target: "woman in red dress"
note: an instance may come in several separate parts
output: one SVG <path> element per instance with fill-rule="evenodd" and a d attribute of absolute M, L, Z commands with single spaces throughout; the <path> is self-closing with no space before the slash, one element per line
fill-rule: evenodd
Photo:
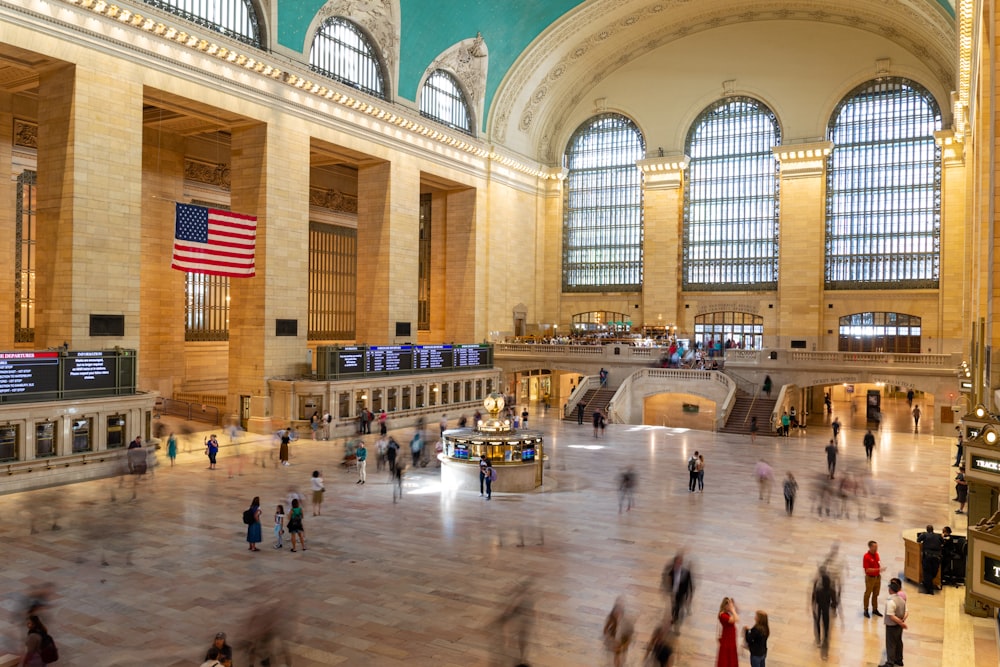
<path fill-rule="evenodd" d="M 719 639 L 719 649 L 716 667 L 738 667 L 738 660 L 736 634 L 737 625 L 739 621 L 735 603 L 731 598 L 727 597 L 722 600 L 718 616 L 721 627 Z"/>

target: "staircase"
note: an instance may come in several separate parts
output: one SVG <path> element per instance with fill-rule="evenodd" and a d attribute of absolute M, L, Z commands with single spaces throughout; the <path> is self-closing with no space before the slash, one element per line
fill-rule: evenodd
<path fill-rule="evenodd" d="M 580 400 L 579 404 L 584 405 L 584 423 L 591 423 L 594 411 L 599 408 L 606 413 L 609 404 L 615 393 L 615 389 L 589 389 Z M 571 413 L 562 419 L 565 421 L 577 422 L 577 413 L 575 408 Z"/>
<path fill-rule="evenodd" d="M 720 432 L 738 434 L 750 434 L 750 425 L 751 417 L 756 416 L 757 420 L 757 434 L 764 436 L 773 436 L 777 434 L 770 424 L 770 418 L 777 400 L 758 395 L 755 400 L 753 396 L 737 388 L 734 407 L 724 427 L 720 428 Z"/>

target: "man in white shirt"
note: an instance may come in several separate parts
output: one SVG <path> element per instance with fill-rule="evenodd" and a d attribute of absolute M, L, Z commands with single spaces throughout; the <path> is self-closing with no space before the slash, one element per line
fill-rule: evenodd
<path fill-rule="evenodd" d="M 907 629 L 906 621 L 908 617 L 908 613 L 906 609 L 906 602 L 898 596 L 902 585 L 894 578 L 888 585 L 889 595 L 886 605 L 885 617 L 886 643 L 886 663 L 881 667 L 894 667 L 903 665 L 903 630 Z"/>

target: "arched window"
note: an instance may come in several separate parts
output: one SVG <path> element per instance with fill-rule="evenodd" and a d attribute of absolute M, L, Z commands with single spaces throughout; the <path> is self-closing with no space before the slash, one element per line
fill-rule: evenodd
<path fill-rule="evenodd" d="M 715 356 L 715 351 L 733 348 L 744 349 L 762 349 L 763 328 L 764 320 L 762 316 L 744 312 L 722 311 L 695 316 L 695 343 L 710 356 Z"/>
<path fill-rule="evenodd" d="M 144 0 L 145 3 L 227 36 L 231 38 L 258 48 L 262 48 L 262 41 L 257 13 L 250 0 Z"/>
<path fill-rule="evenodd" d="M 921 318 L 913 315 L 891 312 L 862 312 L 840 317 L 838 351 L 861 352 L 909 353 L 916 354 L 921 353 Z"/>
<path fill-rule="evenodd" d="M 569 292 L 615 291 L 635 291 L 641 288 L 643 267 L 643 202 L 640 171 L 635 163 L 645 156 L 644 138 L 631 120 L 619 114 L 610 113 L 597 116 L 580 126 L 570 139 L 565 158 L 568 173 L 565 191 L 563 240 L 563 290 Z"/>
<path fill-rule="evenodd" d="M 450 73 L 440 69 L 434 71 L 426 80 L 421 90 L 420 111 L 422 115 L 468 134 L 473 134 L 470 108 L 465 95 L 455 79 Z"/>
<path fill-rule="evenodd" d="M 341 17 L 332 17 L 327 19 L 317 31 L 310 52 L 310 67 L 317 72 L 374 96 L 385 99 L 385 78 L 382 65 L 371 42 L 355 23 Z"/>
<path fill-rule="evenodd" d="M 780 129 L 773 112 L 758 100 L 742 97 L 730 97 L 710 105 L 695 121 L 687 137 L 686 152 L 690 159 L 685 185 L 683 262 L 683 289 L 692 291 L 772 290 L 777 289 L 779 204 L 778 163 L 771 150 L 780 143 Z"/>
<path fill-rule="evenodd" d="M 940 241 L 941 158 L 933 133 L 941 128 L 941 113 L 933 97 L 918 84 L 898 77 L 869 82 L 849 93 L 832 114 L 828 135 L 834 145 L 827 164 L 826 289 L 937 288 L 939 279 Z"/>

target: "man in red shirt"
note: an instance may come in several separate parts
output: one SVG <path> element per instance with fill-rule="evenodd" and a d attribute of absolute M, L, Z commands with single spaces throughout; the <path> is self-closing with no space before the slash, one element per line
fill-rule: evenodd
<path fill-rule="evenodd" d="M 880 564 L 880 558 L 878 552 L 878 545 L 876 541 L 868 541 L 868 550 L 863 557 L 863 566 L 865 573 L 865 591 L 863 600 L 865 617 L 870 619 L 869 606 L 869 598 L 871 602 L 871 613 L 878 617 L 883 616 L 878 607 L 877 598 L 881 582 L 881 574 L 886 568 Z"/>

